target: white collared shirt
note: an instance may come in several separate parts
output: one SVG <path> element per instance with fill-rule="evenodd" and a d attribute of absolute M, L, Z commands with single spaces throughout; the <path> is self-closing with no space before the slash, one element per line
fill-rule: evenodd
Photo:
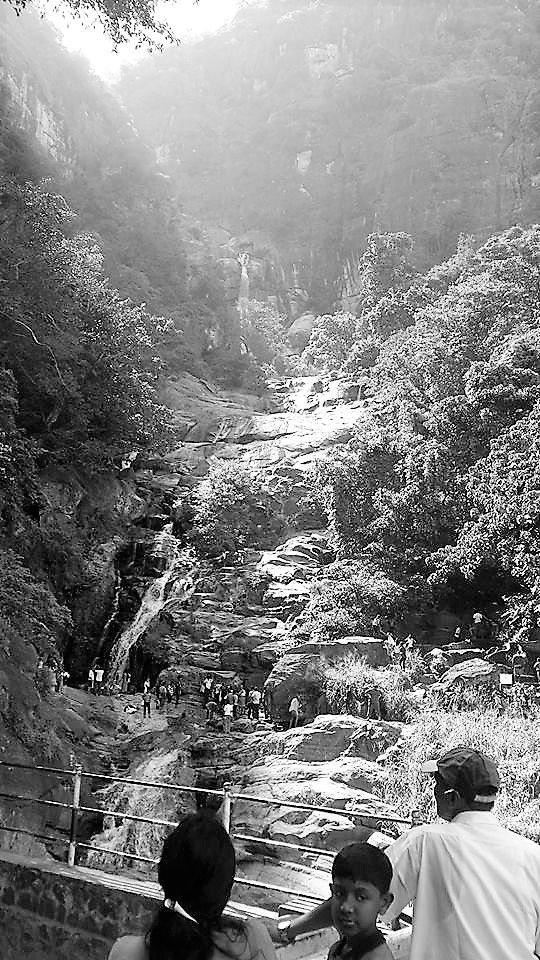
<path fill-rule="evenodd" d="M 394 874 L 391 889 L 395 899 L 384 917 L 387 922 L 397 916 L 408 902 L 415 901 L 410 960 L 532 960 L 540 955 L 540 846 L 502 827 L 491 812 L 467 811 L 457 815 L 451 822 L 428 824 L 413 829 L 385 850 L 393 865 Z"/>

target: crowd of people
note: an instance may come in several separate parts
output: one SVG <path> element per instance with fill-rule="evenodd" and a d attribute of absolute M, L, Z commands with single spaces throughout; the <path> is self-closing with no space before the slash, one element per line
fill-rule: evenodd
<path fill-rule="evenodd" d="M 210 723 L 222 717 L 224 733 L 230 733 L 233 720 L 245 718 L 258 722 L 261 717 L 263 708 L 265 712 L 265 718 L 271 720 L 271 712 L 268 698 L 263 702 L 263 695 L 260 689 L 255 686 L 247 689 L 245 683 L 237 678 L 232 683 L 225 683 L 220 678 L 207 675 L 201 683 L 200 690 L 206 711 L 206 718 Z"/>

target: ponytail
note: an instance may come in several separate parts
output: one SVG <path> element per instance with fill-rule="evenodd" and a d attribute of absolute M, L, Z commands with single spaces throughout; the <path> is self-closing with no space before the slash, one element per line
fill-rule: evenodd
<path fill-rule="evenodd" d="M 212 938 L 210 928 L 207 924 L 202 925 L 189 919 L 185 915 L 178 913 L 162 904 L 159 909 L 146 936 L 146 944 L 149 960 L 195 960 L 209 960 L 215 948 Z"/>

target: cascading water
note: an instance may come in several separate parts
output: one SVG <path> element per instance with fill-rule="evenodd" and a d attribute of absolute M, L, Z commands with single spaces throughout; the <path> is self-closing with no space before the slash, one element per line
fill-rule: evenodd
<path fill-rule="evenodd" d="M 115 578 L 115 588 L 111 612 L 104 626 L 100 639 L 96 648 L 96 658 L 100 655 L 103 648 L 108 639 L 109 635 L 118 615 L 119 609 L 121 589 L 121 579 L 120 570 L 117 568 Z"/>
<path fill-rule="evenodd" d="M 181 552 L 179 543 L 172 533 L 172 523 L 168 523 L 153 542 L 151 553 L 152 559 L 163 565 L 164 569 L 161 575 L 151 583 L 145 594 L 134 621 L 118 638 L 112 648 L 109 659 L 108 678 L 110 684 L 119 684 L 123 673 L 126 668 L 131 650 L 165 606 L 167 590 L 177 573 L 180 565 Z M 189 591 L 185 589 L 183 593 L 187 596 Z M 186 580 L 190 580 L 189 573 Z M 175 597 L 178 599 L 178 590 Z"/>

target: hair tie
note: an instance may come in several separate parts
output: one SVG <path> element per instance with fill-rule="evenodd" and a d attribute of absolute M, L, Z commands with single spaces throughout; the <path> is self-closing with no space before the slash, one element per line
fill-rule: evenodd
<path fill-rule="evenodd" d="M 163 906 L 167 909 L 172 911 L 184 917 L 192 922 L 197 925 L 199 925 L 198 921 L 189 913 L 177 902 L 171 899 L 167 898 L 163 901 Z"/>

